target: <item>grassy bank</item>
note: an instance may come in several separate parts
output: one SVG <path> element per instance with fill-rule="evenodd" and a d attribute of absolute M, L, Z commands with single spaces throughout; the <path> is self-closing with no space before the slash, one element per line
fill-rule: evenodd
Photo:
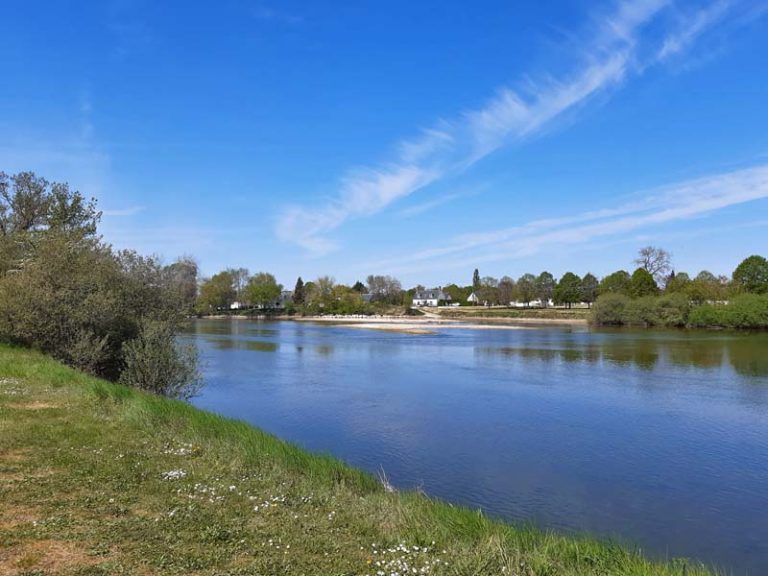
<path fill-rule="evenodd" d="M 710 572 L 681 562 L 661 565 L 619 546 L 578 537 L 566 537 L 494 522 L 476 513 L 438 503 L 416 494 L 388 492 L 373 478 L 328 457 L 312 455 L 239 422 L 221 418 L 179 402 L 170 401 L 85 376 L 34 352 L 0 346 L 0 573 L 9 575 L 188 574 L 311 574 L 334 575 L 407 573 L 445 574 L 588 575 L 702 575 Z"/>

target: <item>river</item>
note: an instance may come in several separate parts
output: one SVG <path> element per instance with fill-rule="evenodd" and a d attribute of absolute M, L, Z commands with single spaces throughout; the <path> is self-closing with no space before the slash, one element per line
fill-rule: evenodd
<path fill-rule="evenodd" d="M 768 574 L 768 335 L 704 332 L 605 330 L 560 327 L 510 330 L 436 329 L 434 334 L 415 335 L 295 322 L 260 322 L 244 320 L 203 320 L 196 322 L 189 337 L 197 343 L 203 361 L 205 385 L 194 405 L 246 421 L 315 452 L 327 452 L 374 473 L 381 471 L 398 488 L 420 488 L 429 495 L 486 511 L 489 515 L 565 532 L 582 531 L 640 546 L 645 553 L 658 558 L 691 557 L 739 574 Z"/>

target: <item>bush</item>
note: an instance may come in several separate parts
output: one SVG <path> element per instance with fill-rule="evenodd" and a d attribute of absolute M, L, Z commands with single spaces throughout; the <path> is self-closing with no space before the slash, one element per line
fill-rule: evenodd
<path fill-rule="evenodd" d="M 670 294 L 659 298 L 657 302 L 657 315 L 661 325 L 671 327 L 682 327 L 687 324 L 691 306 L 687 297 L 683 294 Z"/>
<path fill-rule="evenodd" d="M 650 296 L 633 299 L 628 302 L 621 317 L 622 324 L 648 327 L 655 326 L 661 324 L 658 313 L 658 299 Z"/>
<path fill-rule="evenodd" d="M 768 328 L 768 296 L 745 294 L 736 297 L 728 304 L 720 305 L 704 304 L 693 309 L 689 316 L 688 325 L 692 327 L 708 327 L 754 329 Z"/>
<path fill-rule="evenodd" d="M 93 202 L 87 204 L 79 193 L 70 191 L 66 185 L 52 184 L 29 173 L 22 173 L 10 179 L 0 172 L 0 286 L 0 340 L 39 349 L 75 367 L 111 380 L 118 380 L 127 364 L 153 377 L 142 380 L 148 388 L 167 394 L 187 395 L 179 379 L 186 378 L 193 389 L 196 381 L 196 363 L 190 352 L 172 347 L 173 334 L 189 309 L 191 289 L 195 286 L 196 266 L 190 260 L 164 268 L 155 258 L 146 258 L 130 251 L 115 252 L 97 236 L 98 213 Z M 138 382 L 135 370 L 129 380 Z M 188 363 L 188 369 L 182 369 L 181 363 Z"/>
<path fill-rule="evenodd" d="M 166 396 L 189 399 L 199 390 L 201 379 L 198 368 L 196 349 L 191 345 L 183 345 L 178 342 L 172 325 L 166 322 L 144 322 L 137 337 L 124 343 L 122 347 L 124 365 L 119 381 L 124 384 Z"/>
<path fill-rule="evenodd" d="M 625 310 L 630 301 L 628 297 L 622 294 L 614 293 L 608 293 L 598 297 L 592 308 L 591 315 L 592 322 L 598 325 L 622 325 L 624 322 L 624 316 Z"/>

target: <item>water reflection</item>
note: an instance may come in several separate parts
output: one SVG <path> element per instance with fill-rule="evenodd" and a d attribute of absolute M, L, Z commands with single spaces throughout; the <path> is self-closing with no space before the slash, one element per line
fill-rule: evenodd
<path fill-rule="evenodd" d="M 648 371 L 656 369 L 661 365 L 669 365 L 707 370 L 718 370 L 727 364 L 738 374 L 748 377 L 768 377 L 768 340 L 762 336 L 754 336 L 754 340 L 739 338 L 718 340 L 710 339 L 666 340 L 638 339 L 626 341 L 609 340 L 565 347 L 497 346 L 477 346 L 474 353 L 481 356 L 494 356 L 548 363 L 555 362 L 592 364 L 609 363 L 634 367 Z"/>
<path fill-rule="evenodd" d="M 768 514 L 755 513 L 768 508 L 768 334 L 602 330 L 437 330 L 437 334 L 417 336 L 313 324 L 213 321 L 198 323 L 193 333 L 203 356 L 206 386 L 195 404 L 245 420 L 310 449 L 334 454 L 374 473 L 383 468 L 394 485 L 405 488 L 420 486 L 430 495 L 486 510 L 490 515 L 536 523 L 546 528 L 587 531 L 632 542 L 659 556 L 689 556 L 728 567 L 736 574 L 762 574 L 768 563 Z"/>
<path fill-rule="evenodd" d="M 279 344 L 273 342 L 237 339 L 209 339 L 215 349 L 220 350 L 244 350 L 260 352 L 276 352 L 279 348 Z"/>

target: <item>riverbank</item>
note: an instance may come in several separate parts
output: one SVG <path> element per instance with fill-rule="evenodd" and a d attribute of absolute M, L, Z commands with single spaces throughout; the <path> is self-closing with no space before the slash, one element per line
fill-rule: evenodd
<path fill-rule="evenodd" d="M 581 537 L 558 535 L 491 521 L 477 513 L 438 503 L 418 494 L 389 492 L 379 481 L 328 456 L 313 455 L 240 422 L 225 419 L 181 403 L 156 397 L 87 377 L 34 352 L 0 346 L 0 573 L 12 575 L 33 574 L 91 575 L 114 573 L 165 574 L 386 574 L 412 572 L 435 574 L 602 575 L 703 575 L 712 573 L 692 565 L 654 563 L 620 546 Z"/>

